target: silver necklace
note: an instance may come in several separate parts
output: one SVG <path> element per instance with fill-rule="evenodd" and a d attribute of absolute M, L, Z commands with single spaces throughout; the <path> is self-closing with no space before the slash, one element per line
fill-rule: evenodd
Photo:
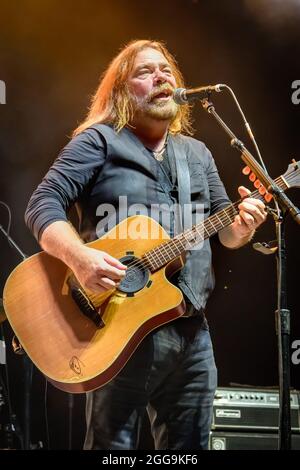
<path fill-rule="evenodd" d="M 162 148 L 161 150 L 157 151 L 152 151 L 154 157 L 157 161 L 162 162 L 164 158 L 167 145 L 167 141 Z"/>

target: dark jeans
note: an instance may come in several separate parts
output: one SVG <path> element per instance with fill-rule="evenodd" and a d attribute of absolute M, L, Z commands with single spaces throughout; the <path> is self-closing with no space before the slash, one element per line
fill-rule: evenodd
<path fill-rule="evenodd" d="M 212 415 L 212 405 L 217 382 L 217 374 L 210 336 L 206 321 L 203 317 L 180 318 L 160 327 L 146 337 L 118 376 L 102 388 L 87 394 L 86 416 L 87 420 L 87 431 L 84 449 L 134 449 L 138 448 L 139 432 L 143 416 L 147 410 L 149 416 L 156 449 L 207 449 Z"/>

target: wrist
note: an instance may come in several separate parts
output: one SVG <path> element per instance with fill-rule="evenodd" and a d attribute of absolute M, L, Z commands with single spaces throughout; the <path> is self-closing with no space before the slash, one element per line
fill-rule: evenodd
<path fill-rule="evenodd" d="M 85 245 L 83 243 L 79 238 L 78 240 L 74 240 L 67 248 L 65 251 L 64 256 L 64 261 L 66 265 L 70 267 L 73 270 L 78 269 L 81 263 L 81 260 L 83 256 L 86 249 Z"/>
<path fill-rule="evenodd" d="M 241 247 L 249 242 L 255 234 L 255 230 L 245 231 L 245 227 L 240 227 L 235 223 L 231 224 L 231 225 L 219 232 L 219 238 L 222 244 L 226 247 L 230 249 L 236 249 Z"/>
<path fill-rule="evenodd" d="M 238 243 L 237 247 L 243 246 L 244 245 L 250 242 L 254 236 L 256 232 L 254 228 L 253 230 L 249 230 L 249 231 L 245 233 L 244 231 L 242 232 L 236 231 L 235 236 Z"/>

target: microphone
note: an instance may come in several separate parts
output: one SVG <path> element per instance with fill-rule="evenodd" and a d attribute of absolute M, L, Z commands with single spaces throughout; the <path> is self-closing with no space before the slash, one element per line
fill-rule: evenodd
<path fill-rule="evenodd" d="M 194 88 L 189 89 L 181 88 L 176 88 L 173 94 L 173 99 L 176 104 L 182 105 L 187 104 L 190 100 L 197 99 L 203 99 L 207 97 L 207 95 L 214 91 L 216 92 L 220 92 L 227 87 L 225 84 L 218 84 L 214 85 L 211 85 Z"/>

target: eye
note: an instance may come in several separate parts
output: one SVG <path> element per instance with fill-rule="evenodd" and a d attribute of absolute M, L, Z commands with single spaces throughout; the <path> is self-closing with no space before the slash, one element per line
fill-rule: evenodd
<path fill-rule="evenodd" d="M 144 68 L 140 69 L 137 73 L 137 76 L 141 76 L 146 75 L 151 73 L 150 69 Z"/>

